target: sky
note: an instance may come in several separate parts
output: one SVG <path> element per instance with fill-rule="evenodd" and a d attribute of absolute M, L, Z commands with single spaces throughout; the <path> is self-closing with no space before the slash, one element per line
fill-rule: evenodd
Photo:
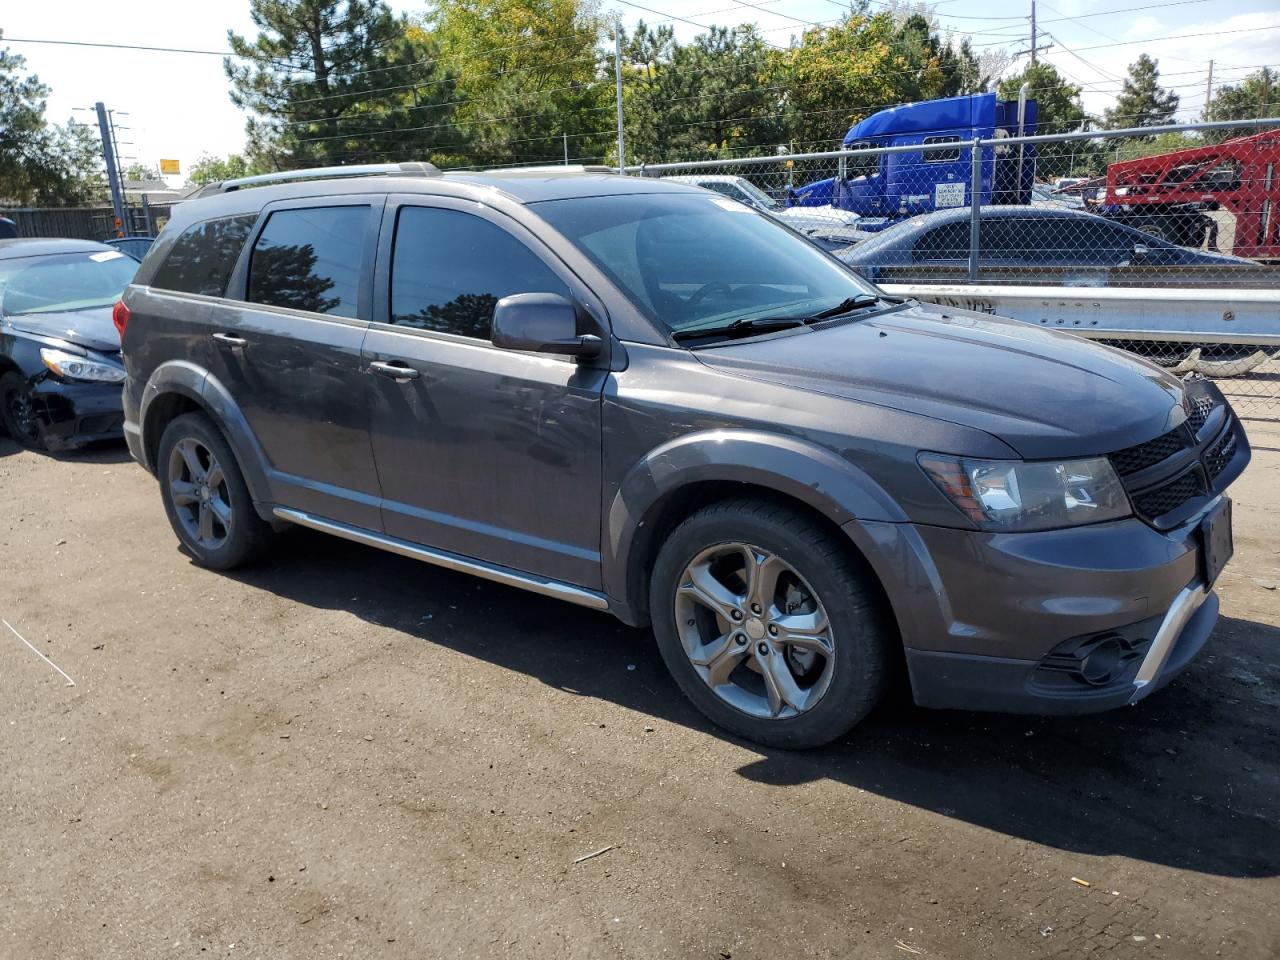
<path fill-rule="evenodd" d="M 90 110 L 99 99 L 114 109 L 123 160 L 157 166 L 161 158 L 179 159 L 184 174 L 201 154 L 225 155 L 243 148 L 245 115 L 230 102 L 221 57 L 215 55 L 117 50 L 26 42 L 48 40 L 130 44 L 225 52 L 227 30 L 254 35 L 248 0 L 132 0 L 126 5 L 97 0 L 47 0 L 41 3 L 0 0 L 2 42 L 27 58 L 27 67 L 52 89 L 47 108 L 50 121 L 94 120 Z M 1214 86 L 1235 81 L 1263 65 L 1280 66 L 1280 4 L 1272 0 L 1055 0 L 1037 0 L 1041 44 L 1053 44 L 1041 56 L 1082 87 L 1085 109 L 1098 114 L 1113 102 L 1128 64 L 1143 51 L 1159 59 L 1163 82 L 1182 96 L 1179 119 L 1194 119 L 1204 105 L 1209 60 L 1214 60 Z M 768 42 L 784 47 L 810 24 L 834 22 L 846 7 L 838 0 L 601 0 L 602 12 L 618 14 L 629 28 L 642 18 L 650 24 L 671 23 L 679 39 L 687 42 L 707 24 L 756 23 Z M 932 5 L 943 30 L 969 36 L 975 48 L 1025 49 L 1031 0 L 995 5 L 986 0 L 940 0 Z M 426 0 L 391 0 L 394 10 L 417 14 L 427 9 Z M 832 129 L 833 142 L 844 132 Z"/>

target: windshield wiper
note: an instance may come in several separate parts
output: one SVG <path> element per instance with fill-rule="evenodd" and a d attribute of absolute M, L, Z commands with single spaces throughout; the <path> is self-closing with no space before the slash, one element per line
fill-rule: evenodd
<path fill-rule="evenodd" d="M 804 325 L 807 318 L 787 317 L 765 317 L 761 318 L 741 318 L 724 325 L 687 329 L 674 332 L 671 337 L 678 342 L 688 340 L 717 336 L 731 338 L 750 336 L 760 333 L 788 329 Z"/>
<path fill-rule="evenodd" d="M 879 302 L 881 298 L 872 294 L 860 294 L 845 299 L 835 306 L 811 315 L 806 319 L 813 321 L 836 317 L 859 309 L 874 305 Z"/>

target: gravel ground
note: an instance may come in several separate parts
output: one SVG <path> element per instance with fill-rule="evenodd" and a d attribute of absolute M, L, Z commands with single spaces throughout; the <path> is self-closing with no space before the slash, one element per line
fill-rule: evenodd
<path fill-rule="evenodd" d="M 38 457 L 0 440 L 0 615 L 76 681 L 72 687 L 0 625 L 0 956 L 7 958 L 296 957 L 836 958 L 1273 957 L 1280 955 L 1280 719 L 1280 613 L 1279 424 L 1252 424 L 1256 461 L 1234 489 L 1237 555 L 1221 581 L 1224 617 L 1206 651 L 1180 680 L 1135 709 L 1082 719 L 1035 719 L 919 710 L 900 700 L 886 706 L 836 746 L 800 755 L 766 751 L 716 732 L 678 696 L 647 636 L 593 613 L 299 530 L 285 536 L 267 564 L 233 576 L 199 570 L 175 547 L 152 480 L 116 446 L 69 458 Z"/>

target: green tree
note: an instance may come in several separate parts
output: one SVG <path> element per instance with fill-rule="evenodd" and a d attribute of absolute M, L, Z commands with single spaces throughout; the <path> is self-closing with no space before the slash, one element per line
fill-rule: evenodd
<path fill-rule="evenodd" d="M 897 31 L 892 17 L 886 13 L 869 14 L 862 10 L 849 13 L 838 24 L 807 29 L 797 45 L 775 54 L 775 74 L 781 83 L 789 137 L 800 150 L 839 141 L 854 122 L 883 108 L 904 101 L 902 83 L 905 58 L 894 46 Z"/>
<path fill-rule="evenodd" d="M 1242 82 L 1232 85 L 1224 85 L 1215 92 L 1204 113 L 1203 119 L 1207 121 L 1222 121 L 1261 118 L 1275 115 L 1280 109 L 1280 74 L 1274 69 L 1266 67 L 1247 76 Z M 1253 132 L 1249 127 L 1204 132 L 1206 139 L 1214 142 L 1246 135 Z"/>
<path fill-rule="evenodd" d="M 207 153 L 200 156 L 188 170 L 187 185 L 196 186 L 247 176 L 268 171 L 252 168 L 243 155 L 233 153 L 224 158 L 215 157 Z"/>
<path fill-rule="evenodd" d="M 1028 84 L 1028 99 L 1036 100 L 1037 118 L 1036 132 L 1040 134 L 1072 133 L 1087 130 L 1090 119 L 1081 102 L 1081 88 L 1068 82 L 1051 64 L 1042 60 L 1000 81 L 996 92 L 1001 100 L 1017 100 L 1023 83 Z M 1095 141 L 1078 140 L 1061 143 L 1041 144 L 1037 146 L 1037 175 L 1043 179 L 1058 176 L 1091 174 L 1098 171 L 1101 163 L 1099 149 Z"/>
<path fill-rule="evenodd" d="M 46 138 L 45 103 L 49 90 L 34 74 L 25 76 L 25 58 L 10 52 L 8 48 L 0 48 L 0 196 L 27 203 L 35 192 L 38 175 L 34 176 Z"/>
<path fill-rule="evenodd" d="M 71 122 L 64 126 L 49 125 L 44 114 L 49 88 L 34 74 L 25 74 L 25 58 L 0 47 L 0 198 L 21 203 L 48 205 L 80 204 L 98 200 L 104 185 L 101 170 L 101 155 L 96 136 L 87 128 Z"/>
<path fill-rule="evenodd" d="M 44 175 L 38 187 L 35 198 L 37 203 L 55 206 L 89 205 L 104 202 L 108 194 L 101 144 L 96 128 L 69 120 L 65 125 L 51 125 L 47 127 L 42 168 Z"/>
<path fill-rule="evenodd" d="M 601 159 L 612 140 L 613 79 L 600 69 L 602 24 L 590 0 L 439 0 L 426 18 L 423 33 L 435 39 L 443 62 L 457 76 L 457 121 L 471 145 L 471 155 L 480 165 L 562 161 L 567 136 L 571 158 Z"/>
<path fill-rule="evenodd" d="M 1105 110 L 1103 126 L 1108 129 L 1156 126 L 1171 123 L 1176 113 L 1181 99 L 1176 92 L 1162 88 L 1159 83 L 1158 61 L 1143 53 L 1128 67 L 1128 72 L 1114 106 Z"/>
<path fill-rule="evenodd" d="M 147 181 L 152 181 L 161 179 L 161 174 L 157 168 L 138 163 L 134 163 L 125 168 L 122 174 L 122 178 L 126 180 Z"/>
<path fill-rule="evenodd" d="M 776 92 L 770 85 L 771 64 L 767 45 L 753 25 L 743 25 L 731 28 L 713 26 L 690 44 L 676 49 L 672 64 L 685 94 L 674 113 L 696 150 L 706 153 L 726 153 L 733 150 L 777 145 L 783 132 Z"/>
<path fill-rule="evenodd" d="M 683 126 L 683 114 L 675 108 L 690 93 L 688 86 L 672 67 L 678 45 L 669 24 L 653 28 L 641 20 L 629 36 L 623 33 L 621 44 L 624 75 L 624 120 L 629 162 L 657 162 L 678 157 L 685 153 L 687 128 Z"/>
<path fill-rule="evenodd" d="M 411 29 L 405 18 L 393 15 L 383 0 L 251 0 L 249 12 L 260 32 L 253 41 L 229 31 L 228 40 L 238 59 L 223 61 L 232 86 L 231 100 L 254 115 L 247 124 L 249 162 L 268 168 L 423 159 L 451 162 L 464 148 L 454 123 L 455 79 L 438 65 L 439 52 L 429 36 Z"/>

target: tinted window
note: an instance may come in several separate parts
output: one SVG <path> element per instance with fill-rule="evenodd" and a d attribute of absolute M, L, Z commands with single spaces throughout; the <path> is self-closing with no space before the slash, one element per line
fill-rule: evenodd
<path fill-rule="evenodd" d="M 151 285 L 164 289 L 215 296 L 222 296 L 244 244 L 256 219 L 255 214 L 207 221 L 193 225 L 181 234 L 151 279 Z"/>
<path fill-rule="evenodd" d="M 981 227 L 980 253 L 983 258 L 1012 260 L 1030 265 L 1116 264 L 1132 257 L 1133 241 L 1122 227 L 1090 220 L 1065 217 L 1008 217 L 984 220 Z"/>
<path fill-rule="evenodd" d="M 460 211 L 420 207 L 404 207 L 399 213 L 393 253 L 391 284 L 391 321 L 396 324 L 488 340 L 494 308 L 500 298 L 519 293 L 545 292 L 570 295 L 564 283 L 520 241 L 489 221 Z"/>
<path fill-rule="evenodd" d="M 364 251 L 368 240 L 369 206 L 341 206 L 283 210 L 272 213 L 254 247 L 250 266 L 249 301 L 353 318 L 357 315 L 358 290 Z"/>
<path fill-rule="evenodd" d="M 981 258 L 1023 259 L 1029 256 L 1038 264 L 1061 256 L 1062 237 L 1053 237 L 1051 232 L 1043 231 L 1040 221 L 1029 218 L 992 218 L 983 220 L 980 225 L 979 254 Z"/>
<path fill-rule="evenodd" d="M 944 224 L 930 230 L 917 239 L 913 251 L 913 258 L 916 262 L 963 259 L 967 259 L 969 254 L 970 225 L 967 220 Z M 982 232 L 985 233 L 985 224 Z"/>

